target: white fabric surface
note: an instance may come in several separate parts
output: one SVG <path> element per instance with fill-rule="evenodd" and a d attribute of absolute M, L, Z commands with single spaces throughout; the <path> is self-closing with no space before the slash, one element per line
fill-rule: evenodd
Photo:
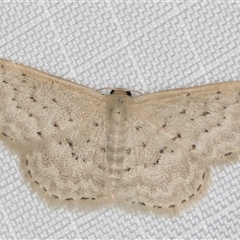
<path fill-rule="evenodd" d="M 208 83 L 240 79 L 240 4 L 228 1 L 224 2 L 140 3 L 104 3 L 42 2 L 36 3 L 0 2 L 0 57 L 24 64 L 96 89 L 104 87 L 122 87 L 147 93 L 172 88 L 200 85 Z M 0 146 L 0 239 L 38 239 L 111 238 L 115 239 L 178 238 L 191 239 L 195 238 L 240 239 L 240 163 L 212 171 L 213 182 L 206 197 L 191 208 L 174 218 L 129 212 L 110 207 L 102 210 L 85 213 L 81 212 L 70 212 L 64 209 L 54 210 L 46 206 L 36 195 L 32 195 L 27 185 L 23 184 L 22 177 L 19 171 L 17 158 L 9 155 L 7 150 Z"/>

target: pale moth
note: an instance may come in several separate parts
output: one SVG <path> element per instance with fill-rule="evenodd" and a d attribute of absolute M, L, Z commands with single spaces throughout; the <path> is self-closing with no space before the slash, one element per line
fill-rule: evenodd
<path fill-rule="evenodd" d="M 131 97 L 129 91 L 122 89 L 114 89 L 110 95 L 102 95 L 97 91 L 10 61 L 0 60 L 0 138 L 5 146 L 14 154 L 19 157 L 25 178 L 32 188 L 53 205 L 80 206 L 87 202 L 94 205 L 123 203 L 130 206 L 138 206 L 158 212 L 164 212 L 168 213 L 177 212 L 189 204 L 194 202 L 205 193 L 210 179 L 210 167 L 215 164 L 224 164 L 239 159 L 240 137 L 240 82 L 228 82 L 184 89 L 178 89 Z"/>

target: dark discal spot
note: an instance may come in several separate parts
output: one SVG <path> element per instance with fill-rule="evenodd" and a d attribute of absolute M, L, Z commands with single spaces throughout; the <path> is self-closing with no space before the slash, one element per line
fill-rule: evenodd
<path fill-rule="evenodd" d="M 26 165 L 28 165 L 28 159 L 26 159 Z"/>
<path fill-rule="evenodd" d="M 186 113 L 186 112 L 185 108 L 184 110 L 183 110 L 179 113 L 184 114 Z"/>
<path fill-rule="evenodd" d="M 175 208 L 177 206 L 175 205 L 169 205 L 169 208 Z"/>
<path fill-rule="evenodd" d="M 219 97 L 217 97 L 214 99 L 219 100 Z"/>
<path fill-rule="evenodd" d="M 17 88 L 13 88 L 14 91 L 17 91 Z"/>
<path fill-rule="evenodd" d="M 20 106 L 16 106 L 16 108 L 20 109 Z"/>
<path fill-rule="evenodd" d="M 159 163 L 159 159 L 158 159 L 152 164 L 154 165 L 158 165 Z"/>
<path fill-rule="evenodd" d="M 44 191 L 48 191 L 47 190 L 44 186 L 43 189 Z"/>
<path fill-rule="evenodd" d="M 54 123 L 54 127 L 58 127 L 60 126 L 56 123 Z"/>
<path fill-rule="evenodd" d="M 226 109 L 228 107 L 224 106 L 223 109 Z"/>
<path fill-rule="evenodd" d="M 37 133 L 40 137 L 42 134 L 41 132 L 37 132 Z"/>
<path fill-rule="evenodd" d="M 88 200 L 90 198 L 86 197 L 82 197 L 81 200 Z"/>
<path fill-rule="evenodd" d="M 143 206 L 145 206 L 147 205 L 143 202 L 139 202 L 137 203 Z"/>
<path fill-rule="evenodd" d="M 188 197 L 191 198 L 195 195 L 193 194 Z"/>
<path fill-rule="evenodd" d="M 155 208 L 159 208 L 159 209 L 163 207 L 161 206 L 156 205 L 152 207 Z"/>
<path fill-rule="evenodd" d="M 60 145 L 63 143 L 61 141 L 57 143 Z"/>
<path fill-rule="evenodd" d="M 184 200 L 182 200 L 181 204 L 182 202 L 182 204 L 186 202 L 185 198 Z"/>
<path fill-rule="evenodd" d="M 202 176 L 203 181 L 205 177 L 205 171 Z"/>
<path fill-rule="evenodd" d="M 46 109 L 47 107 L 48 106 L 43 106 L 43 109 Z"/>
<path fill-rule="evenodd" d="M 142 130 L 142 126 L 138 126 L 136 127 L 135 127 L 138 132 L 141 128 Z"/>
<path fill-rule="evenodd" d="M 5 80 L 1 81 L 6 84 L 9 83 Z"/>
<path fill-rule="evenodd" d="M 198 192 L 201 188 L 201 183 L 197 189 Z"/>
<path fill-rule="evenodd" d="M 52 194 L 52 197 L 56 198 L 54 199 L 59 199 L 59 197 L 55 195 Z"/>
<path fill-rule="evenodd" d="M 5 66 L 2 64 L 1 67 L 2 68 Z"/>
<path fill-rule="evenodd" d="M 70 147 L 74 147 L 73 146 L 72 140 L 71 142 L 69 139 L 66 139 L 66 140 Z"/>
<path fill-rule="evenodd" d="M 39 184 L 39 182 L 35 181 L 34 181 L 38 186 Z"/>
<path fill-rule="evenodd" d="M 146 143 L 142 142 L 142 147 L 145 148 L 147 146 Z"/>
<path fill-rule="evenodd" d="M 210 132 L 206 129 L 205 129 L 205 133 Z"/>
<path fill-rule="evenodd" d="M 190 96 L 190 92 L 189 94 L 188 92 L 186 96 Z"/>
<path fill-rule="evenodd" d="M 72 122 L 73 120 L 74 119 L 70 118 L 69 121 Z"/>
<path fill-rule="evenodd" d="M 28 173 L 31 178 L 32 178 L 32 175 L 29 169 Z"/>
<path fill-rule="evenodd" d="M 37 102 L 36 101 L 34 97 L 30 97 L 30 98 L 33 102 Z"/>
<path fill-rule="evenodd" d="M 73 198 L 67 198 L 64 200 L 69 201 L 73 201 Z"/>
<path fill-rule="evenodd" d="M 26 76 L 25 72 L 24 74 L 23 72 L 22 76 Z"/>
<path fill-rule="evenodd" d="M 175 151 L 171 150 L 171 154 L 172 153 Z"/>
<path fill-rule="evenodd" d="M 193 144 L 192 147 L 192 149 L 196 149 L 196 145 Z"/>
<path fill-rule="evenodd" d="M 98 123 L 95 122 L 93 123 L 95 127 L 98 127 Z"/>
<path fill-rule="evenodd" d="M 78 158 L 74 152 L 72 152 L 72 157 L 76 158 L 74 159 L 77 160 L 78 160 Z"/>
<path fill-rule="evenodd" d="M 87 142 L 88 143 L 91 141 L 88 139 Z"/>
<path fill-rule="evenodd" d="M 105 154 L 106 150 L 104 147 L 101 147 L 101 149 Z"/>
<path fill-rule="evenodd" d="M 192 118 L 189 120 L 194 121 L 194 119 Z"/>
<path fill-rule="evenodd" d="M 129 148 L 127 149 L 126 150 L 126 154 L 130 154 L 131 153 L 131 149 Z"/>
<path fill-rule="evenodd" d="M 2 135 L 6 137 L 8 137 L 8 135 L 6 133 L 2 132 Z"/>
<path fill-rule="evenodd" d="M 232 152 L 229 152 L 224 155 L 224 156 L 228 156 L 232 154 Z"/>
<path fill-rule="evenodd" d="M 221 94 L 221 91 L 217 91 L 217 94 Z"/>
<path fill-rule="evenodd" d="M 28 116 L 31 117 L 33 116 L 31 112 Z"/>
<path fill-rule="evenodd" d="M 181 134 L 179 133 L 177 133 L 177 136 L 171 139 L 175 141 L 177 138 L 181 138 Z"/>
<path fill-rule="evenodd" d="M 17 99 L 13 98 L 12 97 L 12 101 L 15 101 Z"/>
<path fill-rule="evenodd" d="M 130 171 L 132 169 L 129 167 L 124 170 L 126 171 Z"/>
<path fill-rule="evenodd" d="M 220 126 L 220 123 L 218 123 L 218 126 Z"/>
<path fill-rule="evenodd" d="M 209 115 L 211 113 L 207 112 L 203 112 L 202 115 L 203 116 Z"/>
<path fill-rule="evenodd" d="M 54 102 L 56 102 L 58 101 L 54 98 L 52 98 L 53 103 Z"/>
<path fill-rule="evenodd" d="M 160 150 L 159 152 L 161 153 L 165 153 L 163 152 L 168 148 L 165 146 L 161 149 Z"/>
<path fill-rule="evenodd" d="M 164 124 L 163 123 L 162 128 L 166 128 L 166 124 Z"/>

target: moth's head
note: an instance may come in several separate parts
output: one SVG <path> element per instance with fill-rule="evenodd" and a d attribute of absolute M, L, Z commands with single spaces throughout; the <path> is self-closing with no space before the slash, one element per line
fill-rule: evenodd
<path fill-rule="evenodd" d="M 97 89 L 99 90 L 97 91 L 103 95 L 115 95 L 134 97 L 138 97 L 139 95 L 143 95 L 140 92 L 133 90 L 130 91 L 124 88 L 114 88 L 116 89 L 108 88 L 100 88 L 102 89 Z"/>
<path fill-rule="evenodd" d="M 132 96 L 131 91 L 127 90 L 123 88 L 119 88 L 111 90 L 110 95 L 114 95 L 112 94 L 117 95 L 125 95 L 126 97 L 126 95 L 131 97 Z"/>

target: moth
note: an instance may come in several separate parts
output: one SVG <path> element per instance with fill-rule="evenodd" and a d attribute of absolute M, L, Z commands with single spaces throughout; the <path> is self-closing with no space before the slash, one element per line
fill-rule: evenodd
<path fill-rule="evenodd" d="M 136 205 L 159 212 L 178 212 L 185 207 L 195 202 L 205 193 L 210 181 L 210 169 L 213 165 L 217 165 L 234 162 L 239 159 L 240 133 L 240 82 L 228 82 L 189 88 L 172 90 L 131 97 L 131 92 L 124 89 L 113 89 L 110 95 L 104 95 L 87 87 L 59 78 L 25 66 L 1 59 L 0 66 L 0 139 L 7 148 L 20 159 L 20 165 L 26 181 L 49 203 L 55 205 L 81 205 L 87 202 L 94 204 L 106 204 L 123 203 L 129 205 Z"/>

